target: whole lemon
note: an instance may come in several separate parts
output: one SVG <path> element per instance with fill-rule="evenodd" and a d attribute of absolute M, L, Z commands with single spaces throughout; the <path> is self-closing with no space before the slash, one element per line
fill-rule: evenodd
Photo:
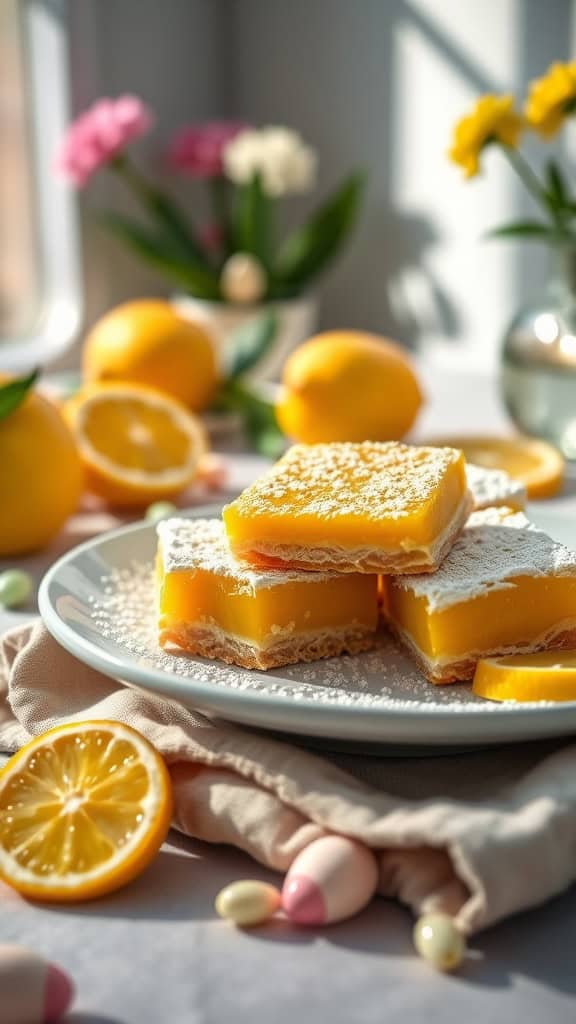
<path fill-rule="evenodd" d="M 415 420 L 423 399 L 416 375 L 409 359 L 398 345 L 379 336 L 357 331 L 342 331 L 325 332 L 310 339 L 294 351 L 285 364 L 282 387 L 276 407 L 276 415 L 281 429 L 288 436 L 302 443 L 342 441 L 358 442 L 366 440 L 379 441 L 400 439 L 408 432 Z"/>
<path fill-rule="evenodd" d="M 178 399 L 194 411 L 202 410 L 209 404 L 216 390 L 218 375 L 214 348 L 210 337 L 204 328 L 180 315 L 169 303 L 161 300 L 146 299 L 128 302 L 115 307 L 95 324 L 85 340 L 83 355 L 83 371 L 87 383 L 120 380 L 147 385 L 163 391 Z"/>
<path fill-rule="evenodd" d="M 23 554 L 43 547 L 58 531 L 77 506 L 81 494 L 82 476 L 80 461 L 73 438 L 60 413 L 54 404 L 38 393 L 30 392 L 16 409 L 0 420 L 0 557 Z"/>

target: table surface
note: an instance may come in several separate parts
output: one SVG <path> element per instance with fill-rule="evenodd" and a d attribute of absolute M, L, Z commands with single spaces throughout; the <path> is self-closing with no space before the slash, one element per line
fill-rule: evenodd
<path fill-rule="evenodd" d="M 576 933 L 576 887 L 543 907 L 509 920 L 475 938 L 465 967 L 457 976 L 439 976 L 413 954 L 411 939 L 412 918 L 404 908 L 378 898 L 353 920 L 321 930 L 297 930 L 281 922 L 241 933 L 216 917 L 212 903 L 220 887 L 242 876 L 281 881 L 238 851 L 195 843 L 173 832 L 155 862 L 135 883 L 115 895 L 84 906 L 44 908 L 23 902 L 5 890 L 0 895 L 0 941 L 26 944 L 68 969 L 79 991 L 69 1024 L 263 1024 L 272 1018 L 279 1024 L 325 1020 L 335 1024 L 379 1024 L 383 1021 L 416 1024 L 442 1019 L 521 1024 L 572 1024 L 576 1016 L 574 949 Z M 460 377 L 424 373 L 430 401 L 421 421 L 419 436 L 476 429 L 495 433 L 507 427 L 490 379 Z M 231 490 L 239 489 L 261 467 L 258 459 L 237 455 L 232 464 Z M 38 577 L 59 551 L 57 543 L 48 553 L 20 562 Z M 30 617 L 29 612 L 0 612 L 0 631 Z M 574 487 L 554 504 L 568 513 L 576 510 Z M 79 538 L 87 524 L 78 520 Z"/>

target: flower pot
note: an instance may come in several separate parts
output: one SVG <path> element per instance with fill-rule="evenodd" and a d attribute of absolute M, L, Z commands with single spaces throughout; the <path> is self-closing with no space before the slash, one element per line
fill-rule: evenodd
<path fill-rule="evenodd" d="M 226 364 L 226 353 L 233 340 L 235 331 L 270 310 L 274 311 L 278 319 L 276 336 L 268 350 L 260 361 L 246 376 L 255 383 L 275 382 L 280 379 L 284 362 L 291 351 L 312 334 L 316 326 L 318 311 L 318 300 L 312 296 L 303 296 L 294 299 L 251 306 L 242 306 L 198 299 L 188 295 L 180 294 L 173 298 L 173 304 L 181 314 L 204 325 L 213 337 L 222 365 Z"/>
<path fill-rule="evenodd" d="M 562 247 L 556 253 L 552 273 L 542 296 L 518 314 L 506 332 L 502 352 L 501 384 L 504 401 L 515 424 L 524 432 L 552 441 L 568 459 L 576 460 L 576 249 Z"/>

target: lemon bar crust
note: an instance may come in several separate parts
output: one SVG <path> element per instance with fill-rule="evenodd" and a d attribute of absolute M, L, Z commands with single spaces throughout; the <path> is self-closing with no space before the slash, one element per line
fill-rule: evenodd
<path fill-rule="evenodd" d="M 239 666 L 247 669 L 266 670 L 292 664 L 315 661 L 345 654 L 355 654 L 372 649 L 376 641 L 377 631 L 358 626 L 300 634 L 280 639 L 278 643 L 261 650 L 244 640 L 232 636 L 213 625 L 173 624 L 160 632 L 160 643 L 163 647 L 173 644 L 190 654 Z"/>
<path fill-rule="evenodd" d="M 236 557 L 260 568 L 283 568 L 297 571 L 383 574 L 387 575 L 433 573 L 445 558 L 463 529 L 473 506 L 472 495 L 465 493 L 450 522 L 432 544 L 420 547 L 416 546 L 406 550 L 380 548 L 350 548 L 336 545 L 316 547 L 258 542 L 236 543 L 234 549 Z"/>

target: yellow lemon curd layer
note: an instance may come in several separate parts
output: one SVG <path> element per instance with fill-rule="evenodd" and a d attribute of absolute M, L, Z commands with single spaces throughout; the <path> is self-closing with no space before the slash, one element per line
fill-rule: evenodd
<path fill-rule="evenodd" d="M 425 597 L 417 597 L 408 591 L 394 588 L 388 589 L 387 615 L 402 631 L 410 635 L 421 652 L 432 660 L 457 659 L 476 652 L 491 651 L 534 641 L 550 632 L 560 623 L 572 617 L 576 621 L 576 577 L 549 577 L 520 576 L 508 578 L 508 588 L 494 590 L 446 608 L 435 610 L 429 608 Z"/>
<path fill-rule="evenodd" d="M 381 547 L 392 550 L 408 550 L 431 543 L 444 532 L 454 517 L 467 491 L 464 457 L 457 450 L 408 446 L 394 442 L 386 443 L 365 442 L 360 444 L 342 443 L 294 446 L 267 472 L 224 509 L 223 518 L 232 548 L 244 551 L 253 542 L 257 548 L 259 542 L 306 546 Z"/>
<path fill-rule="evenodd" d="M 505 653 L 506 649 L 542 641 L 542 647 L 553 638 L 576 627 L 576 554 L 532 526 L 523 514 L 507 508 L 491 508 L 471 514 L 463 531 L 436 574 L 392 577 L 385 580 L 387 614 L 392 624 L 431 662 L 439 664 L 479 658 L 484 653 Z"/>
<path fill-rule="evenodd" d="M 245 641 L 261 649 L 274 645 L 283 637 L 355 626 L 370 630 L 376 630 L 378 615 L 376 575 L 321 573 L 316 574 L 273 570 L 256 572 L 237 562 L 228 550 L 223 524 L 215 520 L 169 520 L 159 524 L 160 545 L 157 565 L 160 629 L 169 629 L 172 624 L 180 624 L 216 627 L 228 635 Z"/>
<path fill-rule="evenodd" d="M 482 659 L 477 665 L 472 689 L 476 695 L 495 701 L 514 701 L 518 702 L 541 701 L 552 701 L 559 702 L 576 700 L 576 650 L 542 652 L 526 655 L 518 655 L 489 659 Z"/>

